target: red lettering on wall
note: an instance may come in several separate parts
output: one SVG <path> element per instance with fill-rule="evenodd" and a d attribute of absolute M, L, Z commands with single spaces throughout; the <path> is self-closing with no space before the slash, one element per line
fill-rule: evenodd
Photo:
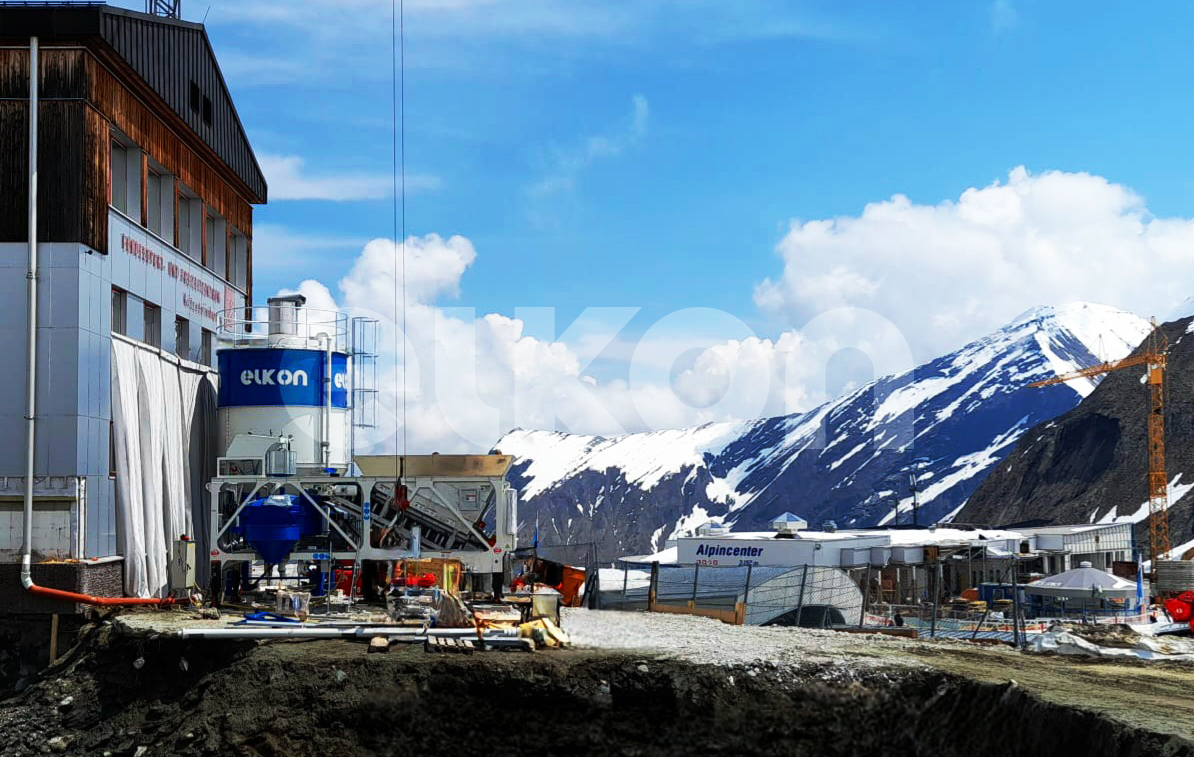
<path fill-rule="evenodd" d="M 122 249 L 134 258 L 140 260 L 150 266 L 158 270 L 165 270 L 165 261 L 163 257 L 141 242 L 126 235 L 122 234 L 121 241 Z"/>

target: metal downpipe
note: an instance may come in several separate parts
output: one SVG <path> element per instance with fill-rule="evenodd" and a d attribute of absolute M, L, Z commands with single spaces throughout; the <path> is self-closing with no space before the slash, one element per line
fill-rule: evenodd
<path fill-rule="evenodd" d="M 28 265 L 27 270 L 28 322 L 27 326 L 26 447 L 23 510 L 23 530 L 21 576 L 22 585 L 27 591 L 34 588 L 31 575 L 33 500 L 35 461 L 37 356 L 38 292 L 37 205 L 38 200 L 37 181 L 39 81 L 39 57 L 38 38 L 33 36 L 30 40 L 30 65 L 28 199 Z"/>
<path fill-rule="evenodd" d="M 28 256 L 27 279 L 28 300 L 26 424 L 26 445 L 22 531 L 21 583 L 24 589 L 34 595 L 78 603 L 105 606 L 144 605 L 166 605 L 175 603 L 174 599 L 144 598 L 104 598 L 37 586 L 32 580 L 31 569 L 33 525 L 33 500 L 35 467 L 37 360 L 38 294 L 39 263 L 37 241 L 38 174 L 39 53 L 38 37 L 31 37 L 30 43 L 29 152 L 28 181 Z"/>

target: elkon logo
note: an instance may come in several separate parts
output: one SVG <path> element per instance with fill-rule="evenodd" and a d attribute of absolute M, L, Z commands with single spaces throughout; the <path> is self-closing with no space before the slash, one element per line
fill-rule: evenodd
<path fill-rule="evenodd" d="M 284 369 L 254 369 L 252 370 L 243 370 L 240 376 L 242 385 L 249 386 L 255 385 L 264 386 L 308 386 L 308 376 L 306 371 L 300 370 L 292 371 Z M 346 373 L 336 373 L 333 377 L 333 383 L 336 389 L 344 389 L 346 385 Z"/>
<path fill-rule="evenodd" d="M 285 369 L 255 369 L 251 370 L 243 370 L 240 377 L 242 384 L 246 386 L 258 385 L 263 386 L 271 386 L 275 385 L 286 386 L 308 386 L 308 376 L 306 371 L 300 370 L 292 371 Z"/>

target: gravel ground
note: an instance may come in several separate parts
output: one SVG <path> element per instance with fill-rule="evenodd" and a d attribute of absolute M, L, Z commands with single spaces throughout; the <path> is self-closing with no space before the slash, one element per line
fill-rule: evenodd
<path fill-rule="evenodd" d="M 862 635 L 822 630 L 751 626 L 732 626 L 713 619 L 692 616 L 657 613 L 634 613 L 564 608 L 562 622 L 576 647 L 649 653 L 699 663 L 731 665 L 763 660 L 783 664 L 840 663 L 848 656 L 855 665 L 918 666 L 914 660 L 891 658 L 903 648 L 921 646 L 918 642 L 874 634 Z"/>
<path fill-rule="evenodd" d="M 814 672 L 817 680 L 847 680 L 850 676 L 874 674 L 901 678 L 901 670 L 911 674 L 933 670 L 975 682 L 1013 687 L 1045 702 L 1174 738 L 1171 751 L 1135 751 L 1135 755 L 1178 754 L 1189 748 L 1194 726 L 1194 699 L 1189 686 L 1194 666 L 1188 663 L 1071 657 L 1021 653 L 1007 646 L 980 646 L 957 640 L 911 640 L 875 635 L 801 629 L 727 625 L 715 620 L 689 616 L 567 609 L 562 622 L 578 647 L 664 656 L 672 659 L 727 666 L 761 662 L 775 671 Z"/>

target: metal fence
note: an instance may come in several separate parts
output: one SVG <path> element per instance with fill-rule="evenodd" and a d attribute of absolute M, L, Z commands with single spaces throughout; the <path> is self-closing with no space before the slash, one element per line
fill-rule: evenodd
<path fill-rule="evenodd" d="M 633 565 L 624 563 L 622 568 L 604 569 L 599 572 L 596 606 L 605 609 L 639 610 L 701 615 L 737 624 L 819 627 L 858 625 L 864 621 L 862 593 L 855 578 L 839 568 L 811 566 L 798 567 Z"/>

